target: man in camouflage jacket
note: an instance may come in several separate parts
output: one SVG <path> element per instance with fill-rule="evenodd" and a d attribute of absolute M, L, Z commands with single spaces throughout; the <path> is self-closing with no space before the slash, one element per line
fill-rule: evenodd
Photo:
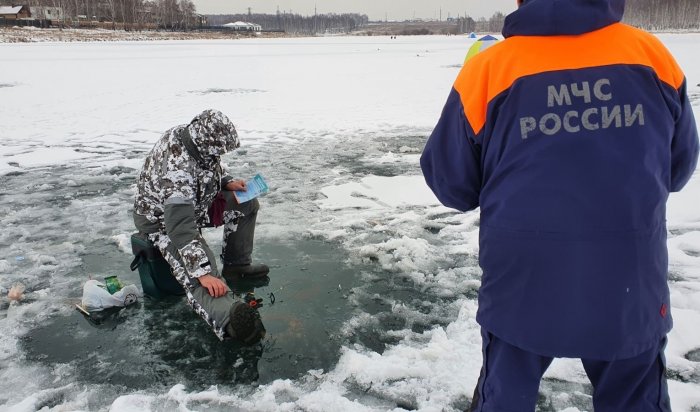
<path fill-rule="evenodd" d="M 222 195 L 226 205 L 223 215 L 224 239 L 222 259 L 224 263 L 223 275 L 264 276 L 270 270 L 264 265 L 251 265 L 255 223 L 259 205 L 257 199 L 241 204 L 236 203 L 233 191 L 245 189 L 245 182 L 225 176 L 219 159 L 222 155 L 239 147 L 240 143 L 234 126 L 224 114 L 215 110 L 205 110 L 186 125 L 181 125 L 168 130 L 157 142 L 147 157 L 138 179 L 134 210 L 134 223 L 140 232 L 148 234 L 148 238 L 160 251 L 171 267 L 173 274 L 184 289 L 189 303 L 198 314 L 209 324 L 220 339 L 237 334 L 229 325 L 236 303 L 230 290 L 219 274 L 213 253 L 200 233 L 201 227 L 211 227 L 209 210 L 218 194 Z"/>

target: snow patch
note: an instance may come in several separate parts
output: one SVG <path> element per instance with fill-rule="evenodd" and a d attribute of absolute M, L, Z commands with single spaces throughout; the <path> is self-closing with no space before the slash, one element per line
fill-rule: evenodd
<path fill-rule="evenodd" d="M 320 207 L 324 209 L 336 210 L 350 208 L 388 209 L 403 206 L 421 206 L 438 205 L 439 202 L 427 185 L 422 176 L 396 176 L 392 177 L 372 176 L 367 176 L 356 182 L 347 183 L 335 186 L 328 186 L 321 189 L 326 198 L 318 202 Z"/>

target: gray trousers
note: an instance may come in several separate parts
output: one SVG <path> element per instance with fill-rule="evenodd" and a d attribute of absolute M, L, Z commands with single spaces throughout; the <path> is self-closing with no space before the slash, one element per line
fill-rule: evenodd
<path fill-rule="evenodd" d="M 205 288 L 201 286 L 198 280 L 189 276 L 184 268 L 179 251 L 165 232 L 160 231 L 148 234 L 150 240 L 159 250 L 170 266 L 173 275 L 183 287 L 188 303 L 199 316 L 211 327 L 218 338 L 222 340 L 226 337 L 225 328 L 229 322 L 230 309 L 235 301 L 234 295 L 228 287 L 226 294 L 218 298 L 212 297 Z M 224 214 L 224 235 L 222 259 L 225 265 L 251 264 L 252 254 L 255 226 L 259 204 L 257 199 L 238 205 L 233 198 L 231 192 L 223 192 L 227 202 Z M 200 240 L 210 261 L 212 270 L 211 275 L 222 279 L 217 267 L 214 254 L 200 235 Z M 140 232 L 149 232 L 140 226 L 140 219 L 135 215 L 136 225 Z"/>
<path fill-rule="evenodd" d="M 257 198 L 242 204 L 237 204 L 231 191 L 224 191 L 223 193 L 226 200 L 226 209 L 224 217 L 223 248 L 221 258 L 224 265 L 246 265 L 252 263 L 252 255 L 254 240 L 255 227 L 259 205 Z"/>

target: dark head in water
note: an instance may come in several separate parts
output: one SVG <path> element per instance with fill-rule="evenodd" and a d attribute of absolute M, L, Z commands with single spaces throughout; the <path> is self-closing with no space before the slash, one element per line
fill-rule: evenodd
<path fill-rule="evenodd" d="M 229 323 L 226 327 L 226 331 L 229 337 L 238 342 L 248 346 L 256 344 L 265 337 L 266 331 L 257 309 L 249 304 L 244 302 L 235 302 L 230 309 L 230 318 Z"/>

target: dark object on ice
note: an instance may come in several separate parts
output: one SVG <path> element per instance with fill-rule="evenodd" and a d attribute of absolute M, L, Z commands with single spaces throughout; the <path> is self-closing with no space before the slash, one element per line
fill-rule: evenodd
<path fill-rule="evenodd" d="M 149 240 L 146 234 L 140 233 L 136 233 L 131 236 L 132 251 L 135 257 L 130 266 L 132 271 L 138 269 L 143 291 L 147 295 L 153 298 L 159 299 L 172 295 L 184 295 L 184 290 L 171 273 L 171 268 L 160 252 Z"/>
<path fill-rule="evenodd" d="M 269 267 L 264 264 L 249 264 L 245 265 L 225 265 L 222 271 L 222 276 L 228 279 L 232 277 L 249 278 L 261 278 L 265 276 L 269 273 Z"/>
<path fill-rule="evenodd" d="M 248 346 L 256 344 L 265 337 L 266 331 L 259 314 L 257 308 L 262 306 L 262 299 L 255 299 L 254 295 L 251 296 L 250 301 L 247 294 L 244 302 L 238 302 L 233 305 L 230 310 L 230 319 L 228 324 L 225 329 L 229 337 L 236 341 Z"/>

